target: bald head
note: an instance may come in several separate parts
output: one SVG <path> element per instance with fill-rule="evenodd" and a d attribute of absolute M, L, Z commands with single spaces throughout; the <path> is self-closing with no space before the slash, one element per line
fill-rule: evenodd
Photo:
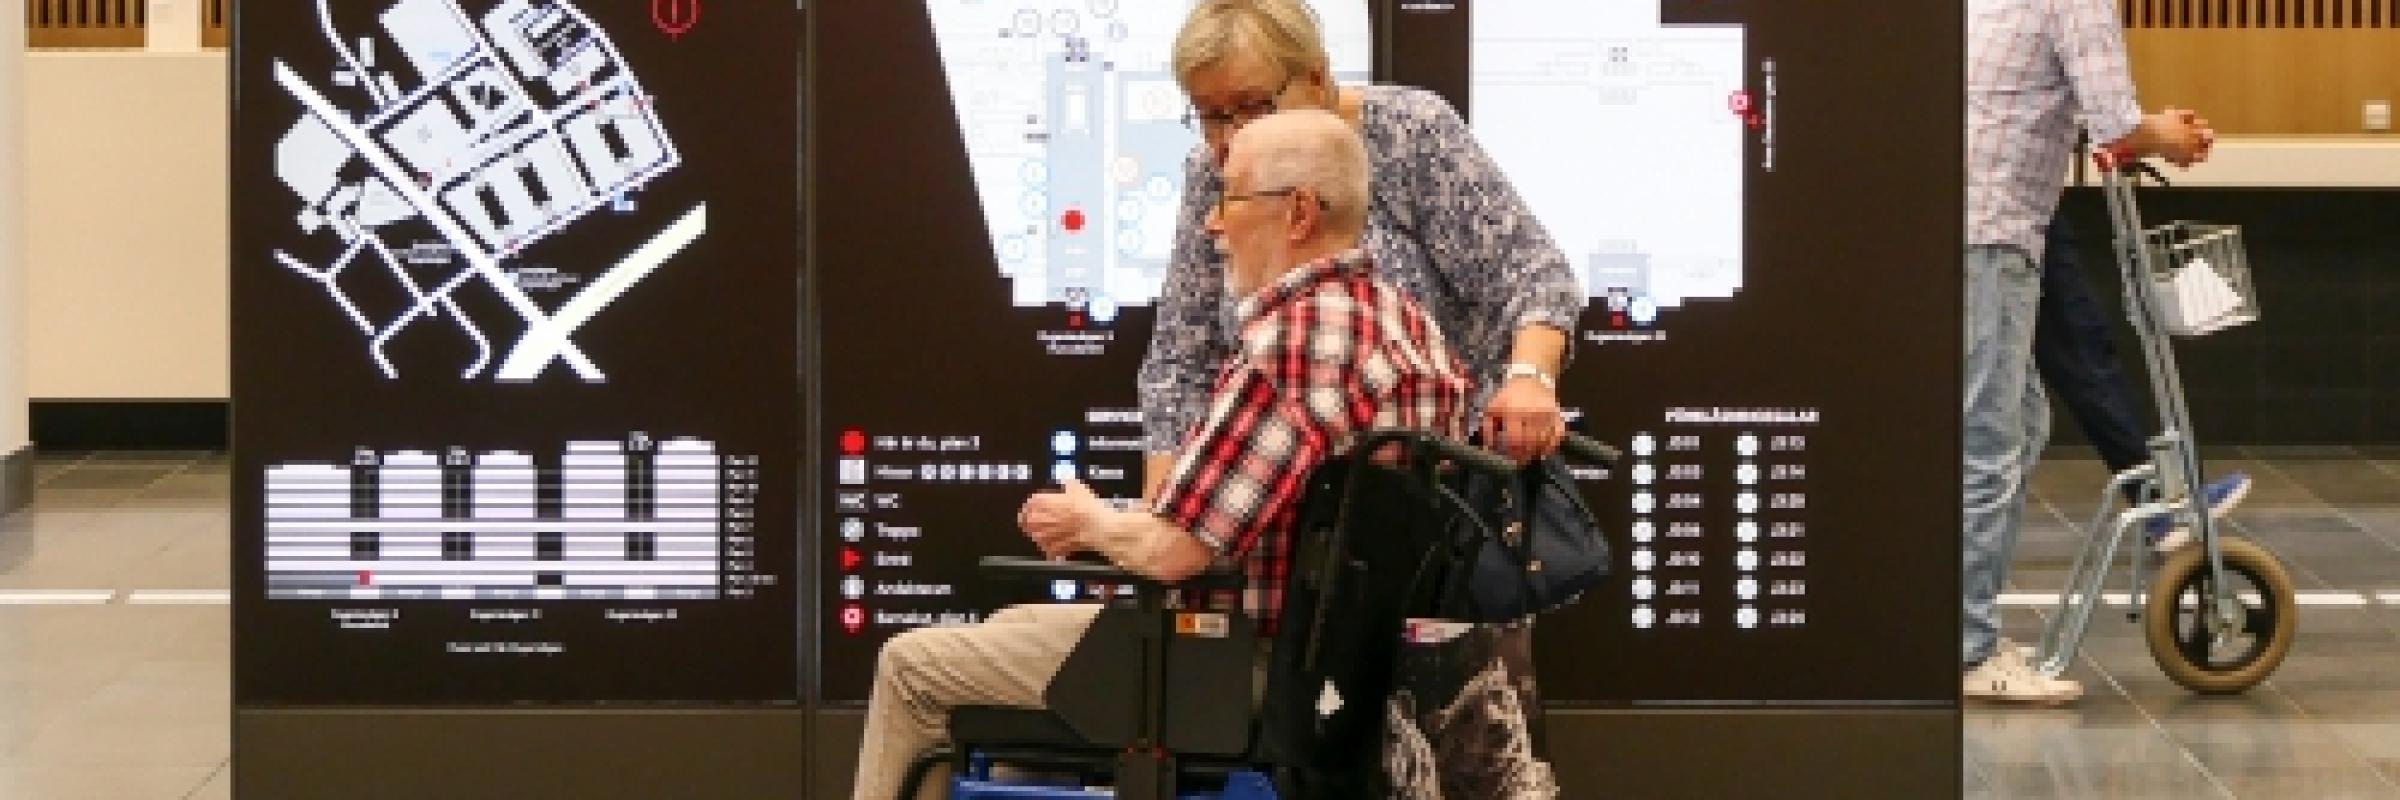
<path fill-rule="evenodd" d="M 1369 163 L 1362 141 L 1354 129 L 1333 112 L 1311 109 L 1286 111 L 1265 116 L 1242 127 L 1230 141 L 1226 167 L 1229 179 L 1238 171 L 1247 176 L 1246 185 L 1254 190 L 1292 188 L 1305 190 L 1325 205 L 1322 235 L 1353 239 L 1363 230 L 1367 212 Z"/>

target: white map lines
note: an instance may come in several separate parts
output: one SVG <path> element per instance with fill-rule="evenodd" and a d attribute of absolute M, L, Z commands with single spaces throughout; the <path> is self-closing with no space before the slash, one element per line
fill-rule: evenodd
<path fill-rule="evenodd" d="M 549 466 L 524 451 L 359 450 L 349 463 L 300 462 L 271 465 L 265 473 L 265 556 L 270 599 L 714 599 L 720 596 L 730 550 L 722 533 L 729 517 L 752 515 L 756 496 L 747 485 L 729 486 L 719 465 L 744 459 L 720 456 L 713 441 L 688 437 L 656 440 L 637 432 L 623 441 L 570 441 Z"/>
<path fill-rule="evenodd" d="M 1019 307 L 1058 304 L 1088 310 L 1095 322 L 1107 323 L 1121 307 L 1150 304 L 1158 294 L 1171 254 L 1186 158 L 1201 140 L 1181 119 L 1189 107 L 1168 66 L 1172 38 L 1192 4 L 1189 0 L 926 0 L 999 272 L 1011 282 L 1011 302 Z M 1349 81 L 1367 78 L 1370 52 L 1365 4 L 1360 0 L 1316 0 L 1336 74 Z"/>
<path fill-rule="evenodd" d="M 330 233 L 342 242 L 337 255 L 319 266 L 279 248 L 276 261 L 317 283 L 367 339 L 369 359 L 386 379 L 402 376 L 389 351 L 394 340 L 420 322 L 447 320 L 471 350 L 460 377 L 530 382 L 553 363 L 563 363 L 583 382 L 600 382 L 606 376 L 572 340 L 572 333 L 706 231 L 706 204 L 697 204 L 587 282 L 580 278 L 590 266 L 518 264 L 520 253 L 578 223 L 609 224 L 589 217 L 603 209 L 627 210 L 630 195 L 681 164 L 680 155 L 615 46 L 584 13 L 562 0 L 497 0 L 477 20 L 456 0 L 393 0 L 378 4 L 374 30 L 344 32 L 329 0 L 318 0 L 317 11 L 326 41 L 340 64 L 322 90 L 280 58 L 272 63 L 274 81 L 306 110 L 275 148 L 277 177 L 304 201 L 296 222 L 303 234 Z M 515 342 L 495 344 L 511 327 L 475 319 L 460 295 L 471 288 L 486 290 L 521 322 Z M 547 310 L 529 289 L 567 272 L 586 285 Z M 381 265 L 390 282 L 376 280 L 363 258 Z"/>
<path fill-rule="evenodd" d="M 1656 2 L 1590 2 L 1586 0 L 1513 0 L 1473 6 L 1471 114 L 1479 138 L 1568 256 L 1589 295 L 1645 325 L 1658 309 L 1678 307 L 1688 300 L 1731 298 L 1742 285 L 1744 224 L 1744 128 L 1729 103 L 1744 86 L 1745 31 L 1738 25 L 1666 25 Z"/>

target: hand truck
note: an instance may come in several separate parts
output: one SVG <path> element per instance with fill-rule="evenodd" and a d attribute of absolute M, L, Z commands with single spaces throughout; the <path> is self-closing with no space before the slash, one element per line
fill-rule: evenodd
<path fill-rule="evenodd" d="M 2144 229 L 2134 193 L 2143 176 L 2167 184 L 2155 167 L 2103 151 L 2095 154 L 2113 230 L 2112 247 L 2123 283 L 2126 312 L 2138 335 L 2152 386 L 2160 432 L 2150 440 L 2151 462 L 2120 472 L 2109 482 L 2035 657 L 2036 670 L 2053 677 L 2063 673 L 2079 651 L 2114 560 L 2128 535 L 2162 514 L 2193 535 L 2190 543 L 2152 563 L 2148 546 L 2125 548 L 2131 601 L 2143 598 L 2127 618 L 2142 622 L 2149 650 L 2172 681 L 2201 694 L 2237 694 L 2263 681 L 2283 661 L 2296 633 L 2296 602 L 2290 575 L 2274 555 L 2255 543 L 2220 533 L 2203 494 L 2204 479 L 2170 337 L 2204 335 L 2255 321 L 2259 312 L 2240 227 L 2180 221 Z M 2129 490 L 2139 502 L 2121 502 Z"/>

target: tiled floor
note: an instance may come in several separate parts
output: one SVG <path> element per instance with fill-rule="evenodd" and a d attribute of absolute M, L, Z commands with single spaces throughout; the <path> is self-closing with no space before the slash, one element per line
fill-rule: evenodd
<path fill-rule="evenodd" d="M 2171 683 L 2152 659 L 2136 626 L 2119 613 L 2101 613 L 2070 676 L 2085 683 L 2085 700 L 2068 710 L 1972 710 L 1967 721 L 1967 796 L 1976 798 L 2081 797 L 2400 798 L 2400 451 L 2260 448 L 2208 454 L 2210 471 L 2244 470 L 2257 481 L 2248 501 L 2231 516 L 2232 532 L 2266 545 L 2285 563 L 2305 604 L 2299 610 L 2299 635 L 2287 660 L 2267 682 L 2245 694 L 2224 699 L 2198 697 Z M 2031 593 L 2057 591 L 2106 477 L 2096 461 L 2053 460 L 2036 473 L 2038 499 L 2017 556 L 2012 590 Z M 2022 606 L 2006 610 L 2010 636 L 2036 642 L 2049 607 Z"/>
<path fill-rule="evenodd" d="M 1979 798 L 2095 797 L 2400 798 L 2400 450 L 2239 450 L 2216 455 L 2212 469 L 2247 469 L 2259 482 L 2249 501 L 2233 518 L 2236 532 L 2266 544 L 2287 561 L 2300 590 L 2326 604 L 2301 608 L 2301 638 L 2273 680 L 2241 697 L 2204 700 L 2173 686 L 2151 660 L 2135 626 L 2103 613 L 2072 676 L 2087 684 L 2087 698 L 2067 710 L 1975 710 L 1967 721 L 1967 795 Z M 228 797 L 227 464 L 208 454 L 53 454 L 38 463 L 42 485 L 34 508 L 0 523 L 0 800 L 174 800 Z M 2102 469 L 2088 461 L 2055 460 L 2044 465 L 2013 591 L 2035 594 L 2058 589 L 2074 544 L 2068 519 L 2081 526 L 2096 499 Z M 2008 610 L 2012 636 L 2035 641 L 2047 609 L 2021 604 Z"/>

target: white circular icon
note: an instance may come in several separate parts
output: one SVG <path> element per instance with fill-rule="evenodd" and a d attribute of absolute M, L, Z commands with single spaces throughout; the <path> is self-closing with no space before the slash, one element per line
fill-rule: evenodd
<path fill-rule="evenodd" d="M 1631 443 L 1634 454 L 1643 457 L 1652 456 L 1656 451 L 1656 438 L 1645 432 L 1634 436 Z"/>
<path fill-rule="evenodd" d="M 1656 476 L 1656 470 L 1654 466 L 1647 462 L 1635 464 L 1630 471 L 1630 478 L 1635 485 L 1646 486 L 1654 483 Z"/>
<path fill-rule="evenodd" d="M 1737 552 L 1735 561 L 1738 571 L 1755 571 L 1759 565 L 1759 556 L 1756 550 L 1745 547 Z"/>
<path fill-rule="evenodd" d="M 1759 524 L 1751 520 L 1744 520 L 1737 523 L 1735 529 L 1737 539 L 1744 543 L 1755 542 L 1759 537 Z"/>
<path fill-rule="evenodd" d="M 1758 581 L 1753 578 L 1745 577 L 1737 580 L 1735 592 L 1738 598 L 1744 601 L 1754 600 L 1757 596 L 1759 588 Z"/>
<path fill-rule="evenodd" d="M 1760 470 L 1756 464 L 1746 462 L 1739 465 L 1736 470 L 1736 479 L 1739 484 L 1746 486 L 1757 484 L 1760 478 Z"/>
<path fill-rule="evenodd" d="M 1737 438 L 1736 445 L 1737 453 L 1744 457 L 1755 457 L 1759 451 L 1759 438 L 1754 434 L 1744 433 Z"/>
<path fill-rule="evenodd" d="M 1648 520 L 1635 520 L 1631 526 L 1631 536 L 1636 543 L 1648 543 L 1654 540 L 1656 535 L 1656 527 L 1654 523 Z"/>
<path fill-rule="evenodd" d="M 1757 628 L 1759 621 L 1759 613 L 1755 607 L 1743 606 L 1736 610 L 1736 621 L 1738 626 L 1745 629 Z"/>
<path fill-rule="evenodd" d="M 1655 565 L 1656 560 L 1654 552 L 1648 548 L 1636 548 L 1629 558 L 1634 571 L 1647 571 L 1652 569 Z"/>
<path fill-rule="evenodd" d="M 1736 499 L 1736 507 L 1738 512 L 1745 515 L 1758 513 L 1759 505 L 1759 499 L 1757 494 L 1745 491 L 1739 494 Z"/>
<path fill-rule="evenodd" d="M 1636 606 L 1632 611 L 1632 622 L 1635 628 L 1646 629 L 1651 628 L 1655 623 L 1655 613 L 1649 606 Z"/>
<path fill-rule="evenodd" d="M 1632 509 L 1635 514 L 1647 515 L 1654 512 L 1656 508 L 1655 496 L 1648 492 L 1637 492 L 1632 495 L 1631 502 Z"/>
<path fill-rule="evenodd" d="M 1636 600 L 1649 601 L 1655 594 L 1655 583 L 1653 579 L 1646 577 L 1640 577 L 1631 582 L 1632 595 Z"/>

